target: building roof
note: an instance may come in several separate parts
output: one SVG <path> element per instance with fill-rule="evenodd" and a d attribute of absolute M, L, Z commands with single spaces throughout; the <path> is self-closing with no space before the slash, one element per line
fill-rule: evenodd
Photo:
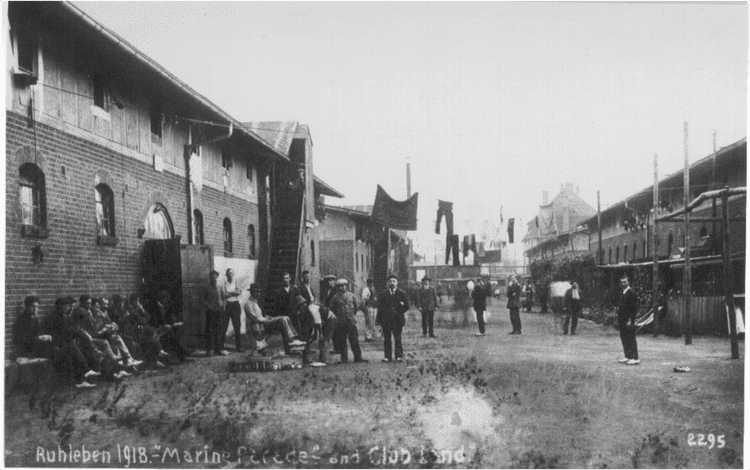
<path fill-rule="evenodd" d="M 640 196 L 646 196 L 650 198 L 653 193 L 654 184 L 646 188 L 623 199 L 601 211 L 602 215 L 606 214 L 616 209 L 625 205 L 628 201 Z M 745 137 L 734 143 L 717 150 L 716 155 L 717 163 L 719 163 L 719 159 L 727 158 L 732 152 L 747 144 L 747 137 Z M 713 152 L 707 156 L 695 162 L 689 166 L 691 175 L 693 170 L 699 167 L 708 166 L 712 166 Z M 659 180 L 660 184 L 675 180 L 681 183 L 683 179 L 684 172 L 684 168 L 666 176 Z M 579 223 L 584 224 L 590 224 L 596 220 L 596 214 Z"/>
<path fill-rule="evenodd" d="M 563 233 L 576 231 L 576 227 L 584 221 L 596 214 L 596 210 L 577 195 L 570 184 L 561 190 L 558 194 L 548 205 L 540 206 L 538 214 L 527 223 L 527 232 L 522 241 L 533 239 L 545 239 Z M 566 210 L 568 215 L 567 226 L 566 228 L 565 214 Z"/>
<path fill-rule="evenodd" d="M 38 2 L 34 8 L 40 8 L 40 15 L 49 15 L 49 20 L 59 24 L 62 18 L 66 18 L 76 26 L 90 33 L 93 37 L 100 38 L 107 46 L 112 47 L 122 56 L 139 64 L 138 74 L 148 74 L 167 85 L 181 95 L 208 113 L 212 119 L 217 119 L 231 126 L 241 134 L 262 145 L 269 152 L 264 152 L 264 156 L 268 156 L 272 158 L 287 158 L 277 151 L 254 132 L 246 128 L 237 120 L 224 111 L 215 104 L 189 86 L 152 59 L 136 48 L 117 34 L 95 20 L 72 3 L 66 2 Z"/>

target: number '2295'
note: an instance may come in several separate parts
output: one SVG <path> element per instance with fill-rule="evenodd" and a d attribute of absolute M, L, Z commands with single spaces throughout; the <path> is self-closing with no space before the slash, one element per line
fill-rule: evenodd
<path fill-rule="evenodd" d="M 718 448 L 723 448 L 725 445 L 724 435 L 716 435 L 716 437 L 713 433 L 707 434 L 698 434 L 688 433 L 688 446 L 707 446 L 710 450 L 715 446 Z"/>

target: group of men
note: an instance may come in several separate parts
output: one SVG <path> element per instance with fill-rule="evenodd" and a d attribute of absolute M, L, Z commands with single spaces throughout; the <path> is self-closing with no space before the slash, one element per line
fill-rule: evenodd
<path fill-rule="evenodd" d="M 52 360 L 55 370 L 63 374 L 63 379 L 72 381 L 77 388 L 88 388 L 96 386 L 89 379 L 102 377 L 109 380 L 126 378 L 137 372 L 140 366 L 163 368 L 162 358 L 173 356 L 183 362 L 189 361 L 189 353 L 180 342 L 179 325 L 172 320 L 168 311 L 168 294 L 160 293 L 159 298 L 151 304 L 151 314 L 147 313 L 137 294 L 131 294 L 127 299 L 119 294 L 111 297 L 93 298 L 86 294 L 80 296 L 78 306 L 71 296 L 56 299 L 54 311 L 41 321 L 38 316 L 40 301 L 37 296 L 27 296 L 24 301 L 24 310 L 13 325 L 13 340 L 18 356 L 31 358 L 44 358 Z"/>

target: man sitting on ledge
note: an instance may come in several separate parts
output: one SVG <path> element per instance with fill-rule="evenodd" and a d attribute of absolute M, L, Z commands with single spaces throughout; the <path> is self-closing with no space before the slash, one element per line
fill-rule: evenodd
<path fill-rule="evenodd" d="M 280 330 L 284 341 L 284 351 L 288 355 L 291 347 L 303 346 L 305 343 L 299 340 L 297 332 L 293 328 L 291 321 L 288 316 L 269 317 L 264 315 L 257 301 L 260 298 L 261 290 L 257 283 L 252 283 L 249 289 L 251 296 L 245 303 L 243 307 L 248 324 L 248 337 L 254 338 L 250 330 L 254 330 L 262 335 L 272 330 Z"/>

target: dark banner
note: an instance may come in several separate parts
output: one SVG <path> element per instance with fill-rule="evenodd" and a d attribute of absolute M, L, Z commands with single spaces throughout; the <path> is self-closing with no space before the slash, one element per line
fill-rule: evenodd
<path fill-rule="evenodd" d="M 513 242 L 514 244 L 514 218 L 510 218 L 509 220 L 508 218 L 508 228 L 507 226 L 508 234 L 508 242 L 512 244 Z"/>
<path fill-rule="evenodd" d="M 390 197 L 380 185 L 378 185 L 376 196 L 371 215 L 372 219 L 382 224 L 387 227 L 400 230 L 412 231 L 417 230 L 417 222 L 418 192 L 405 201 L 397 201 Z"/>

